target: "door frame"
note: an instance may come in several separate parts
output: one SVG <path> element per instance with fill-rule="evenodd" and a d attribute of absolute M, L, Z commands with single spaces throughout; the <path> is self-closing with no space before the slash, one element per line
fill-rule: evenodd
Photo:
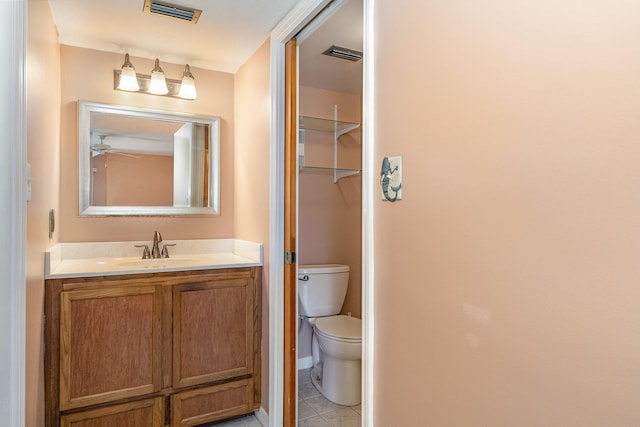
<path fill-rule="evenodd" d="M 3 17 L 0 32 L 0 53 L 4 66 L 0 72 L 1 80 L 6 83 L 0 91 L 0 161 L 0 170 L 2 174 L 0 181 L 0 192 L 5 208 L 0 210 L 0 231 L 4 237 L 0 244 L 3 257 L 0 261 L 0 278 L 3 284 L 0 288 L 0 312 L 3 320 L 0 324 L 0 358 L 2 362 L 0 377 L 7 381 L 0 385 L 0 416 L 12 427 L 25 426 L 25 389 L 26 385 L 25 368 L 26 306 L 26 261 L 27 175 L 26 51 L 27 31 L 27 0 L 0 2 L 0 11 Z"/>
<path fill-rule="evenodd" d="M 305 27 L 332 0 L 301 0 L 272 31 L 270 39 L 271 88 L 270 187 L 270 203 L 269 304 L 269 427 L 281 427 L 283 420 L 284 324 L 284 164 L 285 114 L 285 44 Z M 362 358 L 362 426 L 374 426 L 373 415 L 374 332 L 373 205 L 375 184 L 373 159 L 374 155 L 374 99 L 373 86 L 374 43 L 373 34 L 374 0 L 363 0 L 364 28 L 363 90 L 362 163 L 362 270 L 363 353 Z"/>

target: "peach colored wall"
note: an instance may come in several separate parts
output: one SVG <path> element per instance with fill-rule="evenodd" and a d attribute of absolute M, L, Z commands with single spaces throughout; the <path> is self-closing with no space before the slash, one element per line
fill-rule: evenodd
<path fill-rule="evenodd" d="M 61 157 L 60 234 L 60 242 L 93 241 L 142 240 L 151 238 L 154 230 L 161 231 L 165 239 L 218 238 L 233 238 L 234 194 L 234 75 L 191 67 L 198 90 L 198 98 L 193 101 L 113 90 L 113 70 L 120 68 L 124 59 L 123 55 L 61 45 L 62 81 Z M 217 217 L 187 218 L 155 217 L 127 218 L 94 218 L 78 217 L 77 141 L 77 100 L 83 100 L 221 117 L 220 150 L 221 215 Z M 168 78 L 180 78 L 184 65 L 167 63 L 160 58 L 163 69 Z M 153 67 L 153 60 L 132 57 L 131 61 L 139 72 L 147 74 Z"/>
<path fill-rule="evenodd" d="M 299 255 L 299 264 L 315 264 L 338 263 L 350 266 L 349 286 L 342 310 L 343 313 L 351 312 L 353 316 L 361 318 L 361 251 L 362 182 L 360 174 L 340 179 L 335 185 L 332 174 L 302 171 L 299 175 L 298 245 Z M 362 99 L 359 95 L 348 94 L 308 87 L 299 87 L 299 109 L 300 115 L 328 119 L 334 119 L 334 105 L 338 104 L 338 120 L 360 123 Z M 333 133 L 307 131 L 305 137 L 304 164 L 332 166 L 333 161 Z M 340 137 L 338 158 L 343 162 L 357 169 L 361 167 L 361 131 L 358 129 Z M 303 322 L 298 338 L 298 357 L 303 358 L 311 355 L 311 328 Z M 323 154 L 329 154 L 328 162 Z"/>
<path fill-rule="evenodd" d="M 270 147 L 270 45 L 268 39 L 235 74 L 235 116 L 236 120 L 235 157 L 235 201 L 234 234 L 236 238 L 260 242 L 264 244 L 264 262 L 262 298 L 262 407 L 268 410 L 269 394 L 269 319 L 268 315 L 269 305 L 268 271 L 270 204 L 270 173 L 269 169 Z"/>
<path fill-rule="evenodd" d="M 333 174 L 320 174 L 312 172 L 301 171 L 299 177 L 299 223 L 298 228 L 299 264 L 343 263 L 351 267 L 348 293 L 343 308 L 343 312 L 352 312 L 353 316 L 361 317 L 361 202 L 361 174 L 341 179 L 334 185 Z M 357 95 L 335 92 L 309 87 L 299 87 L 299 109 L 301 115 L 329 119 L 333 119 L 334 105 L 338 104 L 338 120 L 360 123 L 362 99 Z M 343 150 L 338 153 L 339 160 L 349 156 L 349 161 L 341 160 L 356 169 L 361 167 L 361 131 L 357 129 L 340 137 L 338 145 Z M 330 148 L 331 158 L 327 165 L 331 166 L 333 159 L 333 135 L 322 132 L 307 131 L 305 154 L 305 163 L 314 161 L 311 145 L 321 144 Z M 344 147 L 348 147 L 350 152 L 346 153 Z M 315 136 L 316 142 L 309 142 Z"/>
<path fill-rule="evenodd" d="M 404 200 L 394 203 L 374 201 L 375 277 L 375 401 L 373 405 L 375 426 L 412 425 L 453 426 L 640 426 L 637 397 L 640 393 L 640 284 L 640 78 L 640 3 L 625 1 L 427 1 L 393 2 L 375 0 L 375 168 L 387 154 L 404 156 Z"/>
<path fill-rule="evenodd" d="M 27 151 L 28 161 L 31 165 L 32 183 L 32 199 L 27 205 L 27 237 L 26 336 L 25 427 L 39 427 L 44 425 L 43 332 L 44 267 L 44 252 L 50 245 L 58 241 L 58 233 L 54 234 L 53 240 L 49 240 L 48 231 L 48 211 L 53 207 L 59 215 L 59 210 L 60 90 L 60 55 L 56 30 L 47 0 L 28 0 L 27 68 Z"/>
<path fill-rule="evenodd" d="M 92 158 L 92 166 L 95 170 L 92 176 L 93 205 L 98 206 L 173 206 L 173 174 L 174 160 L 173 156 L 146 155 L 124 156 L 117 153 L 107 153 Z"/>

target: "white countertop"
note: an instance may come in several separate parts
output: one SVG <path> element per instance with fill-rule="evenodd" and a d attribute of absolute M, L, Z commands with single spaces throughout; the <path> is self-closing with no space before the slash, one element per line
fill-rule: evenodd
<path fill-rule="evenodd" d="M 257 266 L 263 266 L 263 244 L 234 239 L 204 239 L 202 240 L 179 240 L 163 241 L 160 245 L 175 243 L 177 245 L 168 247 L 170 258 L 151 259 L 142 260 L 142 249 L 134 246 L 143 244 L 151 246 L 151 242 L 143 241 L 117 242 L 63 243 L 55 245 L 45 253 L 45 279 L 149 273 L 175 271 L 215 269 Z"/>

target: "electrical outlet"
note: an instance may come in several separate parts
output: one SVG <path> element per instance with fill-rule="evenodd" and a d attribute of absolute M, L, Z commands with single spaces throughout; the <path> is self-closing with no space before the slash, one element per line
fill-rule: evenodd
<path fill-rule="evenodd" d="M 402 156 L 396 156 L 392 157 L 385 157 L 383 160 L 381 170 L 381 182 L 382 200 L 387 201 L 394 202 L 402 199 Z"/>

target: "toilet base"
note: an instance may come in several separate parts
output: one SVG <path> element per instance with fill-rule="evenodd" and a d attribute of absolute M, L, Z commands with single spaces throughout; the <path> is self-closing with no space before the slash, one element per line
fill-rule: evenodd
<path fill-rule="evenodd" d="M 340 360 L 330 357 L 325 354 L 322 363 L 311 369 L 311 381 L 324 397 L 336 404 L 347 406 L 352 406 L 360 404 L 361 400 L 361 360 Z"/>

